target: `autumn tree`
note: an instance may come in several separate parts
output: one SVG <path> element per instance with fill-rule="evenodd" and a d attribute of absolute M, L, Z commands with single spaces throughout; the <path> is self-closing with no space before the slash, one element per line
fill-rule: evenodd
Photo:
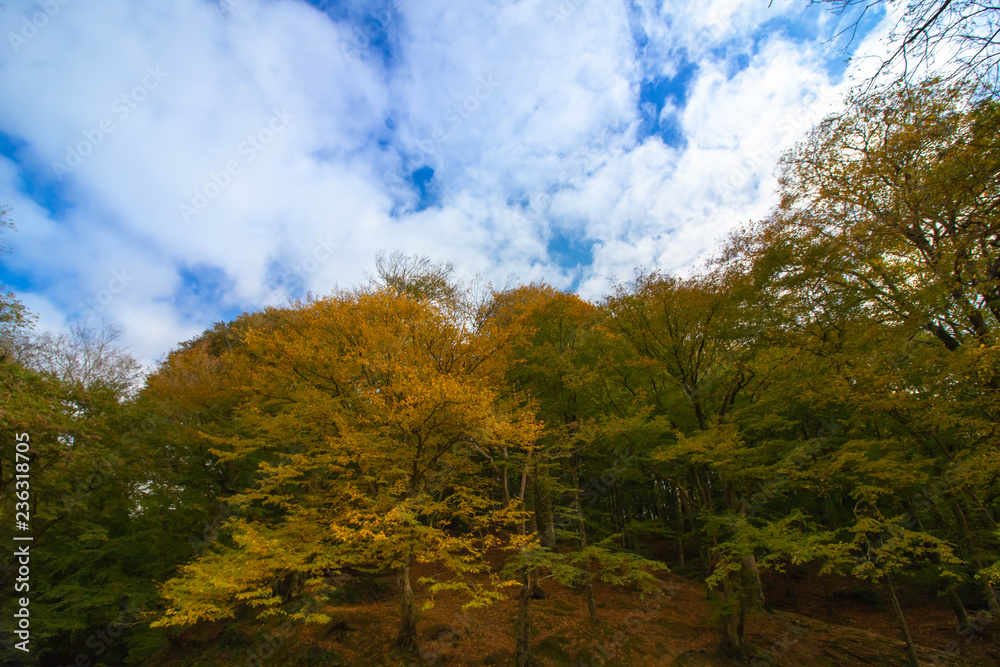
<path fill-rule="evenodd" d="M 795 387 L 795 401 L 821 414 L 836 415 L 841 436 L 818 449 L 815 462 L 799 476 L 803 488 L 830 498 L 850 496 L 856 507 L 841 507 L 826 517 L 829 528 L 840 529 L 862 564 L 849 570 L 883 588 L 894 601 L 893 577 L 919 566 L 935 570 L 961 624 L 968 625 L 968 615 L 954 588 L 959 580 L 978 581 L 985 602 L 996 607 L 996 595 L 982 573 L 996 549 L 993 502 L 997 497 L 995 451 L 997 284 L 997 114 L 995 102 L 932 81 L 918 87 L 856 97 L 843 112 L 827 119 L 782 160 L 781 203 L 772 216 L 739 240 L 765 297 L 788 316 L 774 340 L 795 353 L 805 374 Z M 897 620 L 915 658 L 902 607 L 893 602 Z"/>
<path fill-rule="evenodd" d="M 497 599 L 496 587 L 471 585 L 462 575 L 487 571 L 482 552 L 493 544 L 489 529 L 510 509 L 484 496 L 475 478 L 479 471 L 476 449 L 533 442 L 537 428 L 531 416 L 507 409 L 488 382 L 517 327 L 500 330 L 485 322 L 476 329 L 477 315 L 454 302 L 438 301 L 389 283 L 296 305 L 292 309 L 270 312 L 271 327 L 247 329 L 242 336 L 248 352 L 239 362 L 249 398 L 239 416 L 250 432 L 219 443 L 215 451 L 222 460 L 260 457 L 257 480 L 228 501 L 241 508 L 240 517 L 228 523 L 232 539 L 190 565 L 164 590 L 173 605 L 159 624 L 184 624 L 229 616 L 241 602 L 272 615 L 290 595 L 322 594 L 322 574 L 342 567 L 395 571 L 399 585 L 400 617 L 398 644 L 412 647 L 416 638 L 416 612 L 410 572 L 413 562 L 438 563 L 454 576 L 430 582 L 432 591 L 451 589 L 466 591 L 474 605 Z M 320 612 L 305 620 L 326 620 Z"/>

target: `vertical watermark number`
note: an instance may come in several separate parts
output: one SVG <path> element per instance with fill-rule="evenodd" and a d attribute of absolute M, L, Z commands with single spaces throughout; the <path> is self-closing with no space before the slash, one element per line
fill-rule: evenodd
<path fill-rule="evenodd" d="M 28 594 L 30 590 L 30 542 L 33 538 L 29 533 L 30 529 L 30 460 L 29 456 L 30 440 L 28 433 L 15 434 L 15 514 L 14 555 L 18 566 L 14 589 L 16 593 Z M 29 653 L 30 628 L 29 609 L 30 598 L 26 595 L 17 599 L 16 611 L 14 613 L 14 633 L 20 641 L 15 643 L 15 648 Z"/>

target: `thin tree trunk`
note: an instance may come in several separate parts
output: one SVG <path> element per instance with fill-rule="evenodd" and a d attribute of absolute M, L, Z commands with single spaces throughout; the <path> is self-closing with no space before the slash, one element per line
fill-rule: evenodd
<path fill-rule="evenodd" d="M 538 534 L 544 547 L 551 547 L 547 542 L 547 535 L 543 531 L 538 529 L 545 527 L 546 523 L 544 515 L 541 487 L 539 479 L 539 467 L 536 459 L 533 468 L 532 488 L 533 502 L 533 509 L 532 522 L 533 528 Z"/>
<path fill-rule="evenodd" d="M 747 610 L 746 596 L 741 591 L 739 594 L 737 631 L 740 641 L 740 649 L 741 655 L 745 655 L 746 649 L 744 640 L 745 638 L 745 633 Z"/>
<path fill-rule="evenodd" d="M 955 614 L 961 631 L 971 627 L 971 620 L 965 607 L 961 599 L 958 595 L 955 589 L 955 584 L 951 583 L 945 583 L 945 589 L 949 603 Z M 926 532 L 924 526 L 916 509 L 912 503 L 907 503 L 910 511 L 916 522 L 918 529 L 923 532 Z M 930 561 L 937 567 L 941 567 L 941 560 L 940 555 L 935 552 L 930 552 L 929 557 Z"/>
<path fill-rule="evenodd" d="M 722 579 L 724 602 L 724 608 L 723 619 L 725 627 L 727 640 L 730 648 L 742 658 L 746 657 L 746 648 L 744 642 L 745 620 L 746 609 L 744 602 L 745 595 L 740 586 L 734 587 L 734 572 L 727 572 Z M 712 541 L 712 554 L 718 554 L 718 543 L 713 536 Z M 737 572 L 736 575 L 745 576 L 745 572 Z M 736 583 L 740 584 L 745 583 L 737 578 Z M 709 568 L 714 567 L 714 563 L 710 562 Z"/>
<path fill-rule="evenodd" d="M 508 473 L 506 464 L 501 467 L 501 474 L 502 496 L 505 507 L 509 507 L 511 499 L 508 483 Z M 507 448 L 503 447 L 502 451 L 505 462 L 508 459 Z"/>
<path fill-rule="evenodd" d="M 683 487 L 678 486 L 678 491 L 683 502 L 684 512 L 688 520 L 691 535 L 696 536 L 700 534 L 698 526 L 696 522 L 694 501 Z M 708 547 L 702 543 L 698 548 L 698 556 L 706 576 L 711 575 L 711 565 L 708 552 Z"/>
<path fill-rule="evenodd" d="M 756 560 L 755 555 L 752 551 L 743 558 L 743 566 L 745 575 L 748 579 L 754 593 L 753 597 L 755 604 L 762 606 L 766 605 L 763 586 Z"/>
<path fill-rule="evenodd" d="M 396 645 L 402 648 L 416 648 L 416 629 L 415 608 L 409 573 L 410 567 L 410 557 L 407 556 L 404 564 L 399 567 L 397 574 L 397 579 L 400 591 L 400 625 Z"/>
<path fill-rule="evenodd" d="M 682 570 L 685 566 L 684 547 L 684 519 L 681 505 L 682 503 L 679 492 L 675 492 L 676 523 L 679 563 Z"/>
<path fill-rule="evenodd" d="M 587 547 L 586 525 L 582 513 L 582 509 L 579 496 L 578 479 L 576 472 L 574 468 L 573 475 L 574 499 L 574 511 L 578 520 L 578 528 L 580 536 L 580 546 L 581 550 Z M 590 621 L 593 625 L 597 625 L 599 621 L 597 613 L 596 601 L 592 583 L 589 560 L 583 564 L 586 570 L 585 589 L 586 589 L 588 609 Z"/>
<path fill-rule="evenodd" d="M 997 520 L 993 517 L 991 510 L 980 500 L 978 496 L 974 494 L 969 494 L 971 495 L 979 510 L 980 515 L 985 519 L 991 528 L 996 529 L 998 526 Z"/>
<path fill-rule="evenodd" d="M 516 664 L 520 667 L 525 667 L 532 664 L 531 647 L 531 596 L 533 592 L 531 588 L 531 578 L 529 569 L 526 565 L 521 571 L 521 580 L 522 588 L 519 595 L 518 614 L 518 627 L 516 649 Z M 530 457 L 526 455 L 522 476 L 519 495 L 519 499 L 523 510 L 530 461 Z M 521 527 L 521 534 L 526 535 L 526 522 L 522 518 Z"/>
<path fill-rule="evenodd" d="M 907 647 L 908 660 L 910 667 L 920 667 L 916 651 L 916 647 L 910 634 L 903 612 L 892 585 L 891 577 L 887 575 L 885 581 L 893 606 L 895 613 Z"/>
<path fill-rule="evenodd" d="M 551 494 L 543 492 L 542 502 L 544 522 L 543 527 L 543 543 L 548 547 L 552 549 L 556 549 L 556 541 L 554 519 L 554 512 L 552 503 Z"/>
<path fill-rule="evenodd" d="M 532 484 L 531 492 L 532 500 L 532 510 L 529 514 L 528 520 L 529 522 L 530 531 L 538 535 L 538 506 L 539 502 L 536 492 L 535 494 L 536 485 Z"/>
<path fill-rule="evenodd" d="M 623 549 L 631 549 L 629 530 L 627 526 L 628 520 L 624 507 L 622 506 L 619 486 L 616 479 L 612 485 L 612 496 L 614 500 L 615 512 L 621 527 L 621 537 L 620 544 Z"/>
<path fill-rule="evenodd" d="M 502 466 L 498 466 L 492 456 L 486 451 L 481 448 L 472 441 L 473 448 L 488 460 L 492 469 L 499 477 L 501 486 L 502 500 L 505 507 L 509 506 L 510 501 L 510 497 L 508 485 L 508 478 L 506 464 Z M 502 449 L 503 459 L 507 461 L 507 450 L 505 446 Z"/>
<path fill-rule="evenodd" d="M 522 471 L 522 476 L 518 498 L 520 507 L 523 513 L 524 507 L 524 502 L 528 475 L 530 463 L 530 458 L 526 456 L 524 467 Z M 526 522 L 522 513 L 522 519 L 520 529 L 522 535 L 526 534 Z"/>
<path fill-rule="evenodd" d="M 518 629 L 516 651 L 516 664 L 520 667 L 526 667 L 533 664 L 531 652 L 531 616 L 530 612 L 532 592 L 530 574 L 526 566 L 521 573 L 521 580 L 522 588 L 519 595 L 518 616 Z"/>
<path fill-rule="evenodd" d="M 738 655 L 743 656 L 745 652 L 743 637 L 745 627 L 744 620 L 744 610 L 741 602 L 739 612 L 734 614 L 734 610 L 730 609 L 726 611 L 724 618 L 727 640 L 731 649 L 735 651 Z M 731 574 L 727 574 L 723 579 L 723 590 L 727 606 L 732 603 L 737 594 L 733 587 L 731 579 Z"/>
<path fill-rule="evenodd" d="M 965 607 L 961 599 L 958 595 L 953 585 L 950 585 L 947 589 L 947 594 L 949 602 L 957 618 L 960 630 L 964 630 L 971 627 L 971 620 Z"/>
<path fill-rule="evenodd" d="M 953 512 L 957 519 L 969 548 L 974 566 L 979 572 L 985 568 L 978 548 L 978 544 L 973 536 L 967 521 L 959 503 L 957 501 L 952 504 Z M 992 610 L 1000 608 L 1000 602 L 995 591 L 986 577 L 980 577 L 981 587 L 988 607 Z"/>

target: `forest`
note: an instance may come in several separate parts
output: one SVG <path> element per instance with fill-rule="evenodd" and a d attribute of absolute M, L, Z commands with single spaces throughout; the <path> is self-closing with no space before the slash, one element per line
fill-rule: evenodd
<path fill-rule="evenodd" d="M 1000 107 L 994 94 L 964 79 L 931 78 L 860 90 L 781 158 L 778 203 L 766 217 L 736 229 L 703 267 L 684 276 L 642 267 L 595 303 L 543 284 L 458 279 L 451 265 L 401 250 L 379 253 L 367 282 L 222 322 L 176 348 L 149 375 L 117 341 L 115 328 L 39 334 L 27 309 L 9 292 L 0 303 L 0 532 L 5 545 L 0 571 L 4 628 L 30 594 L 30 663 L 7 630 L 1 649 L 6 664 L 73 665 L 418 664 L 993 664 L 999 660 L 1000 573 Z M 773 619 L 810 616 L 794 600 L 836 586 L 825 602 L 884 634 L 883 653 L 799 655 L 818 629 Z M 702 617 L 703 649 L 672 663 L 655 643 L 665 613 Z M 30 535 L 30 583 L 13 594 L 27 552 L 16 537 Z M 14 529 L 17 512 L 30 513 L 30 527 Z"/>

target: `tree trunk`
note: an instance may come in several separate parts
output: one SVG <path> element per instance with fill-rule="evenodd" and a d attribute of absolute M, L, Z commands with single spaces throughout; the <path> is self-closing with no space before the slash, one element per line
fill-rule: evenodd
<path fill-rule="evenodd" d="M 741 656 L 745 655 L 745 648 L 743 640 L 745 627 L 745 609 L 743 604 L 740 600 L 738 613 L 734 613 L 733 609 L 727 608 L 724 618 L 727 640 L 730 648 Z M 730 572 L 723 580 L 723 590 L 727 607 L 733 603 L 738 593 L 733 587 Z"/>
<path fill-rule="evenodd" d="M 516 649 L 516 664 L 520 667 L 524 667 L 532 664 L 531 649 L 531 598 L 532 594 L 530 573 L 527 567 L 523 567 L 521 573 L 521 580 L 522 588 L 519 595 L 518 614 L 518 627 Z M 528 475 L 530 468 L 530 456 L 526 456 L 522 474 L 519 495 L 520 506 L 523 510 Z M 526 521 L 522 518 L 520 529 L 522 535 L 526 535 Z"/>
<path fill-rule="evenodd" d="M 945 588 L 949 603 L 955 614 L 959 625 L 960 632 L 965 630 L 971 627 L 971 621 L 967 611 L 956 591 L 954 583 L 946 583 Z M 913 503 L 908 503 L 909 510 L 916 522 L 918 529 L 923 532 L 927 532 Z M 940 568 L 942 562 L 939 554 L 932 552 L 929 555 L 930 562 Z"/>
<path fill-rule="evenodd" d="M 745 577 L 748 581 L 753 593 L 753 599 L 755 604 L 763 607 L 766 603 L 763 586 L 756 560 L 755 555 L 752 551 L 743 558 L 743 565 Z"/>
<path fill-rule="evenodd" d="M 676 524 L 678 547 L 679 564 L 682 569 L 685 567 L 684 544 L 684 534 L 685 530 L 682 506 L 682 501 L 679 492 L 675 492 Z"/>
<path fill-rule="evenodd" d="M 993 516 L 991 510 L 985 505 L 983 503 L 978 496 L 974 494 L 970 494 L 979 509 L 979 513 L 987 522 L 992 529 L 998 528 L 998 524 L 996 520 Z"/>
<path fill-rule="evenodd" d="M 979 572 L 985 568 L 978 548 L 978 544 L 974 537 L 959 503 L 957 501 L 953 503 L 952 508 L 969 548 L 974 566 Z M 1000 602 L 995 591 L 986 577 L 980 577 L 981 586 L 987 605 L 991 610 L 1000 608 Z"/>
<path fill-rule="evenodd" d="M 506 463 L 501 468 L 501 477 L 502 499 L 505 507 L 509 507 L 511 499 L 508 483 L 508 473 Z M 506 461 L 508 457 L 507 450 L 505 446 L 502 450 L 504 460 Z"/>
<path fill-rule="evenodd" d="M 578 479 L 575 469 L 573 475 L 574 499 L 574 511 L 578 520 L 578 527 L 580 535 L 580 545 L 581 549 L 585 549 L 587 545 L 586 525 L 582 514 L 582 509 L 579 496 Z M 589 561 L 583 564 L 586 570 L 586 576 L 585 585 L 590 623 L 596 626 L 599 622 L 597 612 L 596 601 L 590 571 L 590 564 Z"/>
<path fill-rule="evenodd" d="M 900 604 L 897 598 L 891 581 L 891 577 L 887 575 L 886 580 L 886 584 L 893 606 L 898 621 L 907 647 L 908 660 L 910 667 L 920 667 L 916 651 L 916 647 L 911 636 Z"/>
<path fill-rule="evenodd" d="M 636 550 L 634 539 L 628 526 L 629 520 L 627 512 L 622 503 L 619 483 L 615 480 L 612 485 L 612 489 L 615 506 L 615 511 L 619 519 L 622 534 L 621 541 L 622 548 L 627 550 L 630 549 L 634 551 Z"/>
<path fill-rule="evenodd" d="M 518 614 L 518 628 L 516 650 L 516 663 L 518 667 L 526 667 L 533 664 L 531 653 L 531 600 L 532 592 L 530 575 L 528 569 L 524 567 L 521 574 L 522 588 L 519 595 Z"/>
<path fill-rule="evenodd" d="M 593 587 L 592 580 L 588 573 L 585 585 L 587 599 L 589 619 L 592 625 L 598 625 L 600 621 L 599 620 L 596 603 L 596 598 Z"/>
<path fill-rule="evenodd" d="M 958 621 L 960 631 L 963 631 L 971 627 L 971 620 L 963 603 L 955 590 L 954 586 L 949 586 L 947 590 L 947 594 L 949 602 L 955 614 Z"/>
<path fill-rule="evenodd" d="M 396 641 L 398 647 L 405 648 L 416 648 L 416 627 L 415 608 L 409 573 L 410 565 L 410 559 L 408 555 L 404 563 L 399 568 L 397 574 L 397 581 L 399 585 L 400 619 L 399 633 Z"/>
<path fill-rule="evenodd" d="M 537 535 L 539 531 L 538 528 L 539 525 L 538 520 L 538 512 L 539 500 L 536 492 L 537 486 L 536 484 L 532 484 L 531 494 L 532 504 L 532 510 L 529 514 L 529 530 Z"/>
<path fill-rule="evenodd" d="M 543 527 L 543 532 L 542 536 L 544 545 L 552 549 L 556 549 L 556 541 L 554 519 L 554 514 L 551 496 L 547 493 L 544 493 L 542 502 L 544 522 Z"/>
<path fill-rule="evenodd" d="M 526 457 L 525 463 L 523 468 L 518 498 L 519 502 L 519 509 L 523 511 L 526 508 L 524 502 L 528 475 L 530 462 L 530 458 Z M 520 525 L 520 530 L 522 535 L 526 534 L 526 521 L 522 513 L 522 519 Z"/>
<path fill-rule="evenodd" d="M 745 655 L 746 648 L 744 643 L 747 611 L 747 600 L 745 595 L 741 592 L 739 595 L 737 631 L 740 641 L 740 647 L 741 655 Z"/>
<path fill-rule="evenodd" d="M 538 534 L 543 546 L 549 548 L 553 546 L 548 543 L 546 530 L 547 525 L 544 504 L 542 496 L 541 484 L 539 478 L 539 468 L 537 459 L 534 464 L 534 474 L 532 480 L 533 506 L 533 518 L 532 523 L 535 530 Z"/>

